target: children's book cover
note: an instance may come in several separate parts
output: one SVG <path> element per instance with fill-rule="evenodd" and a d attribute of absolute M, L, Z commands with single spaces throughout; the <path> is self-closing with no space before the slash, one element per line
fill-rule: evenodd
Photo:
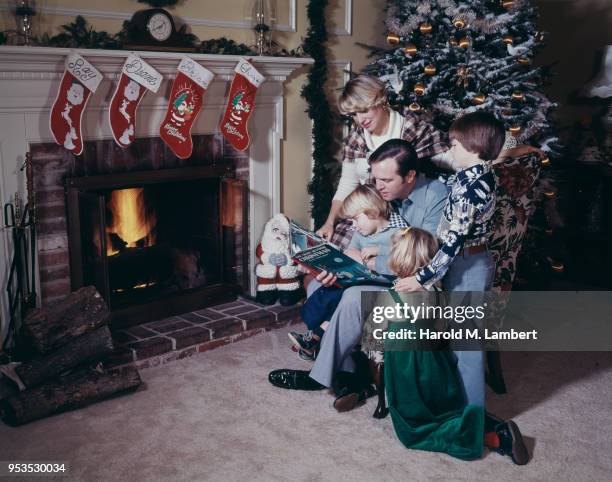
<path fill-rule="evenodd" d="M 291 220 L 291 251 L 293 259 L 299 264 L 319 272 L 324 270 L 336 273 L 338 277 L 337 285 L 343 288 L 359 284 L 371 284 L 391 286 L 392 278 L 378 274 L 345 254 L 335 246 L 324 239 L 307 230 L 295 222 Z"/>

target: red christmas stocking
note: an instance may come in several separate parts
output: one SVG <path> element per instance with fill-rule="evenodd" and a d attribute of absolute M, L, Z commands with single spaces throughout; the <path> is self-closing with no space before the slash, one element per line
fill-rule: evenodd
<path fill-rule="evenodd" d="M 115 142 L 122 148 L 128 147 L 133 141 L 135 137 L 136 119 L 136 110 L 147 90 L 157 92 L 162 80 L 162 75 L 137 56 L 130 54 L 123 66 L 122 72 L 114 94 L 110 103 L 109 112 L 110 125 Z"/>
<path fill-rule="evenodd" d="M 225 137 L 236 149 L 241 151 L 246 149 L 250 143 L 250 139 L 247 128 L 247 124 L 250 116 L 254 108 L 254 98 L 258 88 L 265 79 L 246 59 L 241 59 L 234 70 L 235 74 L 230 88 L 229 99 L 223 118 L 220 125 L 220 129 Z"/>
<path fill-rule="evenodd" d="M 101 81 L 103 76 L 97 69 L 77 53 L 73 52 L 66 58 L 65 69 L 56 98 L 51 109 L 50 128 L 56 142 L 75 154 L 80 155 L 83 150 L 83 142 L 81 134 L 81 122 L 83 113 L 91 94 L 95 92 Z"/>
<path fill-rule="evenodd" d="M 177 75 L 173 84 L 166 115 L 160 127 L 160 135 L 166 144 L 170 147 L 177 157 L 184 159 L 191 156 L 193 146 L 191 136 L 191 129 L 202 107 L 202 98 L 214 74 L 188 57 L 184 57 L 179 65 Z"/>

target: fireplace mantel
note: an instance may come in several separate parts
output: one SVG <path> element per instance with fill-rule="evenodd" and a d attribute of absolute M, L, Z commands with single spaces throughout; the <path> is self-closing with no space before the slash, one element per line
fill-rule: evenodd
<path fill-rule="evenodd" d="M 54 142 L 49 127 L 49 115 L 64 68 L 64 61 L 71 49 L 39 47 L 1 46 L 0 51 L 0 197 L 3 204 L 10 201 L 16 191 L 26 197 L 24 172 L 20 169 L 32 143 Z M 255 247 L 267 219 L 280 210 L 280 143 L 284 136 L 284 95 L 283 83 L 293 72 L 313 62 L 311 58 L 277 57 L 256 57 L 248 57 L 266 79 L 257 92 L 256 107 L 249 124 L 251 143 L 249 150 L 249 210 L 250 266 L 254 265 Z M 160 124 L 165 113 L 172 81 L 181 58 L 187 55 L 213 72 L 215 76 L 204 97 L 204 107 L 192 129 L 192 135 L 219 133 L 218 125 L 225 109 L 230 79 L 240 56 L 157 52 L 134 52 L 163 74 L 164 80 L 157 94 L 147 93 L 137 111 L 136 138 L 158 137 Z M 82 123 L 84 140 L 112 139 L 108 117 L 108 107 L 128 51 L 75 49 L 104 74 L 104 79 L 86 107 Z M 11 255 L 8 230 L 2 230 L 0 237 L 0 286 L 4 294 Z M 38 238 L 39 249 L 55 249 L 66 240 L 56 238 L 48 239 Z M 0 296 L 0 304 L 4 322 L 7 313 L 5 296 Z M 254 275 L 251 279 L 251 290 L 255 285 Z M 4 332 L 7 326 L 1 326 L 0 333 Z"/>
<path fill-rule="evenodd" d="M 73 50 L 89 60 L 106 78 L 117 79 L 122 66 L 129 53 L 135 53 L 154 67 L 166 78 L 174 75 L 181 58 L 186 55 L 203 65 L 216 75 L 215 81 L 232 79 L 234 66 L 242 56 L 164 52 L 80 49 L 55 48 L 51 47 L 24 47 L 2 46 L 0 50 L 0 80 L 54 79 L 63 73 L 65 57 Z M 315 62 L 310 58 L 253 56 L 243 56 L 250 59 L 267 80 L 282 82 L 295 70 L 303 66 Z"/>

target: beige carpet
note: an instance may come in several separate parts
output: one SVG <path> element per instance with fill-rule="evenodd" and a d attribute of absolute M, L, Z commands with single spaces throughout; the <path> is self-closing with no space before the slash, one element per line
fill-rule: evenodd
<path fill-rule="evenodd" d="M 136 393 L 16 428 L 0 425 L 0 460 L 65 460 L 71 465 L 71 479 L 87 481 L 102 480 L 158 481 L 179 480 L 421 480 L 446 478 L 495 481 L 523 479 L 538 480 L 612 480 L 612 458 L 609 450 L 612 431 L 612 353 L 536 353 L 504 355 L 511 394 L 503 397 L 490 395 L 490 408 L 500 415 L 515 417 L 533 450 L 533 460 L 525 467 L 514 466 L 509 459 L 493 453 L 476 462 L 463 462 L 442 454 L 406 450 L 396 439 L 390 419 L 373 420 L 374 399 L 352 412 L 339 414 L 331 406 L 333 399 L 329 393 L 288 391 L 272 387 L 267 380 L 269 370 L 283 367 L 308 368 L 309 364 L 298 359 L 289 349 L 285 328 L 170 364 L 141 371 L 147 388 Z"/>

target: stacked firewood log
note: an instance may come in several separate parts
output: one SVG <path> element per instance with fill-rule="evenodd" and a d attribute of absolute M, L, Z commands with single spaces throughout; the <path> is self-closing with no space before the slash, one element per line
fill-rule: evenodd
<path fill-rule="evenodd" d="M 118 393 L 135 390 L 142 382 L 136 367 L 129 366 L 114 370 L 106 370 L 100 362 L 113 352 L 114 347 L 108 325 L 110 317 L 108 308 L 104 300 L 94 287 L 84 287 L 72 293 L 59 303 L 32 311 L 23 321 L 23 330 L 37 353 L 35 357 L 25 362 L 11 367 L 10 378 L 20 389 L 0 400 L 0 417 L 6 424 L 19 425 L 60 412 L 84 406 L 110 397 Z M 5 375 L 10 370 L 4 369 Z"/>

